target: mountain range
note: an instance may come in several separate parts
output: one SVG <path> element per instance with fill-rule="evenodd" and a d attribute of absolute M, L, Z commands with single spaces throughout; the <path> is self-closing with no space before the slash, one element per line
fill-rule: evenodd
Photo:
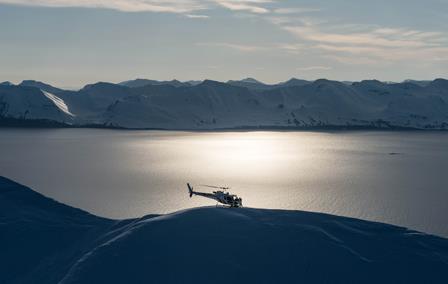
<path fill-rule="evenodd" d="M 266 84 L 252 78 L 222 82 L 209 80 L 181 82 L 177 80 L 163 81 L 139 79 L 122 82 L 118 84 L 103 82 L 88 85 L 77 91 L 61 89 L 39 81 L 26 80 L 17 85 L 8 82 L 0 83 L 0 126 L 34 126 L 103 127 L 142 129 L 183 129 L 187 130 L 228 129 L 266 129 L 349 128 L 436 129 L 441 130 L 448 129 L 448 80 L 438 79 L 431 81 L 421 81 L 409 80 L 399 83 L 382 82 L 375 80 L 368 80 L 357 82 L 343 82 L 321 79 L 314 81 L 295 79 L 276 84 Z"/>

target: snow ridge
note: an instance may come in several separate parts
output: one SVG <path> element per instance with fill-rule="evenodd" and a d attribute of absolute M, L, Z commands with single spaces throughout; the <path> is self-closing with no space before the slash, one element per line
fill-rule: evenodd
<path fill-rule="evenodd" d="M 244 208 L 233 209 L 212 207 L 195 208 L 161 216 L 149 215 L 141 218 L 117 221 L 97 217 L 80 210 L 58 203 L 8 179 L 0 177 L 0 249 L 2 253 L 0 260 L 0 283 L 229 283 L 289 283 L 294 282 L 323 283 L 445 283 L 448 279 L 448 240 L 434 236 L 391 225 L 311 212 Z"/>

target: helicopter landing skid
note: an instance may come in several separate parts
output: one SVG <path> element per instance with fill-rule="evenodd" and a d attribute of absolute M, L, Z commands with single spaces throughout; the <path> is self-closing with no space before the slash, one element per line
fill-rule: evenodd
<path fill-rule="evenodd" d="M 220 204 L 218 201 L 215 206 L 217 208 L 241 208 L 244 206 L 235 206 Z"/>

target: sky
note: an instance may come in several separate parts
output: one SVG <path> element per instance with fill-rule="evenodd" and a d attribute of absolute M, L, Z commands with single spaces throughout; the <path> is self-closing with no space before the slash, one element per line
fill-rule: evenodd
<path fill-rule="evenodd" d="M 426 80 L 448 76 L 448 0 L 378 0 L 374 1 L 354 0 L 106 0 L 0 0 L 0 81 L 10 81 L 17 83 L 25 79 L 41 80 L 61 87 L 80 87 L 86 84 L 100 81 L 117 82 L 136 78 L 194 80 L 210 79 L 222 81 L 252 77 L 268 83 L 285 81 L 292 77 L 312 80 L 320 78 L 353 81 L 372 79 L 387 81 L 401 81 L 405 79 Z"/>

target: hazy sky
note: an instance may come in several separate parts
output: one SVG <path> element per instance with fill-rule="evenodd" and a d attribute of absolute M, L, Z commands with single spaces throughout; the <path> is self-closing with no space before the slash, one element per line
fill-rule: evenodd
<path fill-rule="evenodd" d="M 138 77 L 165 80 L 176 78 L 180 80 L 205 79 L 225 80 L 252 77 L 268 82 L 284 81 L 292 77 L 308 79 L 325 78 L 340 80 L 378 79 L 396 81 L 408 78 L 429 79 L 448 76 L 448 0 L 326 0 L 293 0 L 285 1 L 263 0 L 0 0 L 0 81 L 10 80 L 16 83 L 24 79 L 42 80 L 63 87 L 75 87 L 98 81 L 117 82 Z"/>

